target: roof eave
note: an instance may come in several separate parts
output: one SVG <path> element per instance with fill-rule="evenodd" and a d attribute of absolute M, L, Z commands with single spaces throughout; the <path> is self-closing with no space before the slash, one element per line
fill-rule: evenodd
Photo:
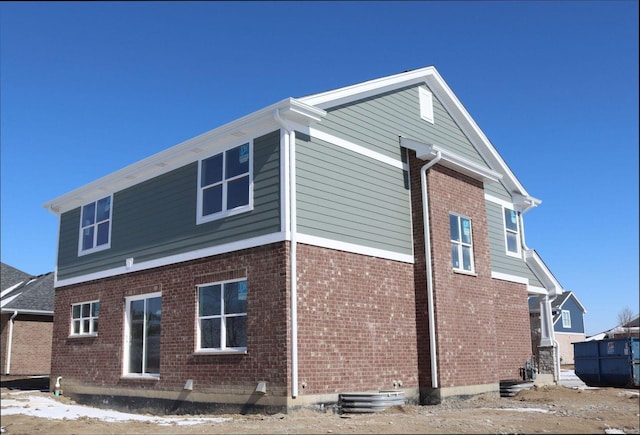
<path fill-rule="evenodd" d="M 273 126 L 274 130 L 280 128 L 273 116 L 274 111 L 279 111 L 280 116 L 296 124 L 309 124 L 317 122 L 326 115 L 325 111 L 292 98 L 288 98 L 190 139 L 119 170 L 45 203 L 43 207 L 55 214 L 59 215 L 82 205 L 101 196 L 105 196 L 155 177 L 197 160 L 202 156 L 204 152 L 222 146 Z"/>

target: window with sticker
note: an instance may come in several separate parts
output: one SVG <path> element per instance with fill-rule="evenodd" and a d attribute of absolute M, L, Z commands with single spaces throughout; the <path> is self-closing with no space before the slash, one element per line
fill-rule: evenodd
<path fill-rule="evenodd" d="M 459 271 L 474 273 L 473 245 L 472 238 L 472 228 L 470 219 L 456 214 L 450 214 L 450 226 L 451 248 L 453 269 Z"/>
<path fill-rule="evenodd" d="M 505 207 L 503 211 L 505 234 L 505 239 L 506 251 L 508 255 L 519 256 L 520 254 L 520 243 L 519 228 L 518 215 L 516 211 Z"/>
<path fill-rule="evenodd" d="M 226 150 L 200 161 L 199 165 L 198 212 L 198 223 L 206 222 L 250 210 L 252 206 L 252 146 L 250 142 Z"/>
<path fill-rule="evenodd" d="M 238 280 L 200 285 L 197 289 L 198 307 L 197 330 L 197 351 L 245 351 L 247 344 L 247 280 Z"/>

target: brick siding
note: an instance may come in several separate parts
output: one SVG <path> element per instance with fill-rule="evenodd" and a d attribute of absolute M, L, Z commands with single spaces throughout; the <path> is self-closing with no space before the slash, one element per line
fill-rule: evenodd
<path fill-rule="evenodd" d="M 51 357 L 52 343 L 53 317 L 19 314 L 14 320 L 13 333 L 11 350 L 10 375 L 49 375 Z M 2 314 L 2 341 L 0 362 L 2 373 L 6 373 L 6 361 L 11 314 Z"/>

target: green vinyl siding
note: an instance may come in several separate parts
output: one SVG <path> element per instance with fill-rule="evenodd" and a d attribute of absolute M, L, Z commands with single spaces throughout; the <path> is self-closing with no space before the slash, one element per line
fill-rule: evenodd
<path fill-rule="evenodd" d="M 534 286 L 543 287 L 542 283 L 537 279 L 526 264 L 523 258 L 519 258 L 512 256 L 506 255 L 504 223 L 502 213 L 502 206 L 486 200 L 486 204 L 489 242 L 490 246 L 491 262 L 491 267 L 492 271 L 512 275 L 529 279 L 529 283 Z"/>
<path fill-rule="evenodd" d="M 399 136 L 403 136 L 440 146 L 483 166 L 487 166 L 483 159 L 435 96 L 433 96 L 434 114 L 434 124 L 430 123 L 420 118 L 419 106 L 418 85 L 405 88 L 329 109 L 327 117 L 313 127 L 319 130 L 393 158 L 400 159 Z"/>
<path fill-rule="evenodd" d="M 137 263 L 273 233 L 280 231 L 280 160 L 279 149 L 280 141 L 279 130 L 254 140 L 253 164 L 254 168 L 254 207 L 252 211 L 201 224 L 196 226 L 197 200 L 197 184 L 198 162 L 192 163 L 126 189 L 115 193 L 113 199 L 111 248 L 106 250 L 78 257 L 78 244 L 80 208 L 62 214 L 58 260 L 58 280 L 123 266 L 126 258 L 133 257 Z"/>
<path fill-rule="evenodd" d="M 501 182 L 497 182 L 493 183 L 485 183 L 484 187 L 485 193 L 503 200 L 508 202 L 512 201 L 512 197 L 508 191 Z"/>
<path fill-rule="evenodd" d="M 297 228 L 299 233 L 408 255 L 412 255 L 410 200 L 410 193 L 404 184 L 403 170 L 314 138 L 298 135 L 296 143 L 297 167 Z"/>

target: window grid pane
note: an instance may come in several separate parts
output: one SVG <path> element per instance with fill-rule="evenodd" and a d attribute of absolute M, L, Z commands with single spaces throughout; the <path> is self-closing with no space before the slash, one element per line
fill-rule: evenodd
<path fill-rule="evenodd" d="M 202 286 L 198 288 L 198 328 L 199 338 L 198 345 L 199 349 L 214 349 L 218 350 L 246 348 L 247 282 L 245 280 Z"/>

